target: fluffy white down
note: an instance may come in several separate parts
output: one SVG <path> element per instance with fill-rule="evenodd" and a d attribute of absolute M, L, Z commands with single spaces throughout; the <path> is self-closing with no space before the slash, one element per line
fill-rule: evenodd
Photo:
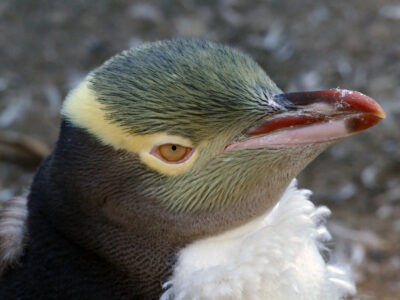
<path fill-rule="evenodd" d="M 331 213 L 327 207 L 315 207 L 309 199 L 311 191 L 297 188 L 297 183 L 295 179 L 288 188 L 277 205 L 265 215 L 245 225 L 220 235 L 197 241 L 181 250 L 172 278 L 163 285 L 166 289 L 160 300 L 205 299 L 260 299 L 333 300 L 345 298 L 348 294 L 355 294 L 355 286 L 347 273 L 341 268 L 325 262 L 320 253 L 324 247 L 323 243 L 330 239 L 330 235 L 322 222 Z"/>

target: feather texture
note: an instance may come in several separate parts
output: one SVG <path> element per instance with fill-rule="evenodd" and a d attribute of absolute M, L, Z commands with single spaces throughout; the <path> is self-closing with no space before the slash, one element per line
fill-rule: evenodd
<path fill-rule="evenodd" d="M 277 205 L 265 215 L 243 226 L 216 236 L 198 241 L 181 250 L 172 278 L 163 287 L 167 289 L 162 296 L 161 300 L 174 299 L 178 300 L 189 299 L 272 299 L 277 300 L 284 299 L 331 300 L 342 299 L 347 295 L 355 293 L 355 287 L 349 275 L 344 268 L 326 263 L 320 252 L 325 247 L 324 243 L 331 238 L 329 233 L 323 224 L 324 219 L 331 213 L 325 206 L 315 207 L 309 199 L 311 191 L 297 188 L 297 183 L 294 179 Z"/>
<path fill-rule="evenodd" d="M 26 221 L 28 213 L 27 204 L 27 197 L 16 197 L 4 203 L 4 207 L 0 211 L 0 274 L 5 268 L 18 262 L 18 261 L 22 254 L 24 247 L 24 239 L 26 228 Z"/>

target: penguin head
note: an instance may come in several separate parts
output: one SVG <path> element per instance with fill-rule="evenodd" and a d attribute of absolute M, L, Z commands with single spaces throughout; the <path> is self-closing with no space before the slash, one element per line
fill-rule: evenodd
<path fill-rule="evenodd" d="M 119 224 L 128 227 L 145 216 L 149 227 L 176 223 L 184 234 L 204 234 L 233 227 L 259 215 L 274 206 L 291 180 L 322 151 L 334 141 L 374 125 L 385 116 L 383 111 L 375 101 L 359 93 L 342 90 L 333 90 L 284 94 L 251 58 L 229 47 L 198 39 L 178 39 L 145 44 L 117 55 L 95 70 L 67 97 L 63 109 L 64 124 L 54 157 L 63 162 L 63 183 L 92 210 Z"/>

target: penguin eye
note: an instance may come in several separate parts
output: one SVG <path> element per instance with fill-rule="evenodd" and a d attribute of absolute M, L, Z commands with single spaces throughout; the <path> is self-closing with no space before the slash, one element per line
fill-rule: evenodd
<path fill-rule="evenodd" d="M 158 146 L 158 154 L 159 154 L 161 158 L 168 162 L 182 162 L 186 160 L 189 156 L 189 155 L 192 151 L 192 148 L 179 145 L 180 144 L 165 144 Z"/>

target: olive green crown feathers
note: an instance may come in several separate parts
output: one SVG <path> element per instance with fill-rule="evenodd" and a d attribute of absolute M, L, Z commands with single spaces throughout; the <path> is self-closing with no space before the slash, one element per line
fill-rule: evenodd
<path fill-rule="evenodd" d="M 162 132 L 177 134 L 189 138 L 195 143 L 228 130 L 230 126 L 263 117 L 271 108 L 264 99 L 270 95 L 281 92 L 259 66 L 249 57 L 231 48 L 200 39 L 176 39 L 169 41 L 155 42 L 125 51 L 115 56 L 91 74 L 89 87 L 96 93 L 96 99 L 106 106 L 108 111 L 107 117 L 134 134 L 148 134 Z"/>

